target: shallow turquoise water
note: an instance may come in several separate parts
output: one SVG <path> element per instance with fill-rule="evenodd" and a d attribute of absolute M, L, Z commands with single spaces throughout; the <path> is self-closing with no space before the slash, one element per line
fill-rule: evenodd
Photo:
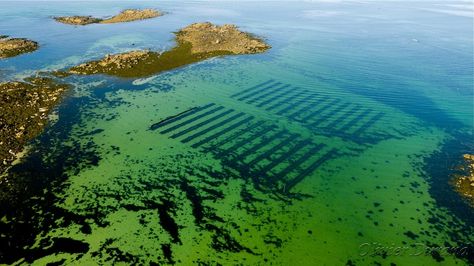
<path fill-rule="evenodd" d="M 86 264 L 175 264 L 312 265 L 391 265 L 472 264 L 473 210 L 450 189 L 448 175 L 462 152 L 472 152 L 473 101 L 473 61 L 472 4 L 465 2 L 366 3 L 310 2 L 180 2 L 66 2 L 0 2 L 0 34 L 36 39 L 42 47 L 36 52 L 0 62 L 0 77 L 5 80 L 26 77 L 39 70 L 56 70 L 111 53 L 142 48 L 165 50 L 173 46 L 173 32 L 193 22 L 233 23 L 266 39 L 274 47 L 266 54 L 217 58 L 148 78 L 129 80 L 100 76 L 66 78 L 76 86 L 54 113 L 59 117 L 31 147 L 29 156 L 13 168 L 1 191 L 12 195 L 1 206 L 1 262 L 46 264 L 52 262 Z M 75 27 L 55 23 L 50 16 L 81 14 L 99 16 L 114 14 L 125 8 L 154 7 L 169 13 L 157 19 L 122 24 Z"/>

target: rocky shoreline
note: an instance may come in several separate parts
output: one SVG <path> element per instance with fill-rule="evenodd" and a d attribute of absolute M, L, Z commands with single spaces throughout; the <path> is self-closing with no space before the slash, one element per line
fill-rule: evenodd
<path fill-rule="evenodd" d="M 0 38 L 0 59 L 2 59 L 16 56 L 21 54 L 28 53 L 32 52 L 38 49 L 39 47 L 38 43 L 34 41 L 22 38 L 10 38 L 9 36 L 1 35 Z"/>
<path fill-rule="evenodd" d="M 154 51 L 143 50 L 111 55 L 107 55 L 102 59 L 84 63 L 69 69 L 68 73 L 85 75 L 98 74 L 105 74 L 122 77 L 142 77 L 160 73 L 164 71 L 170 70 L 217 56 L 230 55 L 253 54 L 262 53 L 271 48 L 263 40 L 248 33 L 240 31 L 235 25 L 226 25 L 218 26 L 208 22 L 192 24 L 182 29 L 176 33 L 176 39 L 177 45 L 170 50 L 161 53 Z"/>
<path fill-rule="evenodd" d="M 66 84 L 61 84 L 48 77 L 33 77 L 20 81 L 13 81 L 0 83 L 0 175 L 6 170 L 23 150 L 26 144 L 40 134 L 47 122 L 49 113 L 59 101 L 62 95 L 70 86 Z"/>
<path fill-rule="evenodd" d="M 162 13 L 156 10 L 152 9 L 141 9 L 143 10 L 135 9 L 127 9 L 120 12 L 119 14 L 107 19 L 97 18 L 90 16 L 71 16 L 53 17 L 56 21 L 64 24 L 75 25 L 103 24 L 109 24 L 116 23 L 129 22 L 148 19 L 158 17 L 163 15 Z"/>

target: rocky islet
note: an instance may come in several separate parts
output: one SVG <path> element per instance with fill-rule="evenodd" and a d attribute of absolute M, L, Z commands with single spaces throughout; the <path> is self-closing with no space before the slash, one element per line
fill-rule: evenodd
<path fill-rule="evenodd" d="M 36 42 L 28 39 L 22 38 L 12 38 L 5 35 L 0 35 L 0 59 L 3 59 L 20 55 L 25 53 L 29 53 L 34 51 L 39 48 L 39 44 Z"/>
<path fill-rule="evenodd" d="M 53 17 L 56 21 L 64 24 L 77 25 L 81 25 L 98 24 L 96 23 L 105 24 L 119 23 L 126 22 L 130 22 L 140 20 L 148 19 L 158 17 L 162 15 L 162 13 L 156 10 L 152 9 L 126 9 L 119 13 L 119 14 L 109 18 L 104 19 L 100 18 L 96 18 L 91 16 L 67 16 Z"/>
<path fill-rule="evenodd" d="M 182 29 L 176 33 L 176 46 L 169 50 L 161 52 L 143 50 L 139 51 L 134 51 L 113 55 L 108 55 L 101 59 L 84 63 L 69 69 L 69 73 L 86 75 L 95 74 L 105 74 L 123 77 L 144 77 L 180 67 L 218 56 L 229 55 L 253 54 L 262 53 L 272 48 L 261 39 L 248 33 L 240 31 L 236 26 L 227 24 L 220 26 L 207 22 L 192 24 Z"/>

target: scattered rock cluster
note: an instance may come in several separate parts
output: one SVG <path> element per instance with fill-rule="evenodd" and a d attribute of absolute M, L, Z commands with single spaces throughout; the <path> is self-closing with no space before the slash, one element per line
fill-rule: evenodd
<path fill-rule="evenodd" d="M 47 117 L 50 111 L 59 100 L 61 95 L 68 87 L 68 85 L 62 84 L 58 84 L 50 78 L 42 77 L 33 77 L 21 82 L 6 82 L 0 83 L 0 174 L 6 170 L 16 158 L 16 155 L 22 151 L 26 143 L 35 137 L 40 134 L 47 121 Z"/>
<path fill-rule="evenodd" d="M 465 163 L 461 168 L 466 175 L 456 177 L 454 183 L 457 191 L 471 202 L 472 206 L 474 206 L 474 154 L 464 154 L 463 156 Z"/>
<path fill-rule="evenodd" d="M 10 38 L 7 36 L 2 35 L 1 37 L 0 35 L 0 59 L 11 57 L 13 57 L 21 54 L 26 53 L 32 52 L 38 49 L 39 46 L 38 43 L 27 39 L 19 38 Z"/>
<path fill-rule="evenodd" d="M 117 15 L 107 19 L 95 18 L 91 16 L 72 16 L 54 17 L 55 20 L 61 23 L 73 25 L 85 25 L 98 23 L 107 24 L 124 22 L 128 22 L 147 19 L 154 18 L 162 15 L 162 13 L 156 10 L 152 9 L 141 9 L 143 10 L 135 9 L 128 9 L 123 11 Z"/>

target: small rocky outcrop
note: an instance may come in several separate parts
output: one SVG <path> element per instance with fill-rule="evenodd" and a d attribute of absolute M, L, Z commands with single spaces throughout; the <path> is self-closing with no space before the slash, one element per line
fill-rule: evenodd
<path fill-rule="evenodd" d="M 263 41 L 263 40 L 245 32 L 240 31 L 235 25 L 227 24 L 220 26 L 208 22 L 192 24 L 180 30 L 177 34 L 177 41 L 181 43 L 187 42 L 192 44 L 192 53 L 205 53 L 219 51 L 226 51 L 235 54 L 249 54 L 262 53 L 271 47 Z"/>
<path fill-rule="evenodd" d="M 2 35 L 0 38 L 0 59 L 12 57 L 22 54 L 32 52 L 38 49 L 39 46 L 37 42 L 30 40 L 22 38 L 9 38 L 8 36 Z"/>

